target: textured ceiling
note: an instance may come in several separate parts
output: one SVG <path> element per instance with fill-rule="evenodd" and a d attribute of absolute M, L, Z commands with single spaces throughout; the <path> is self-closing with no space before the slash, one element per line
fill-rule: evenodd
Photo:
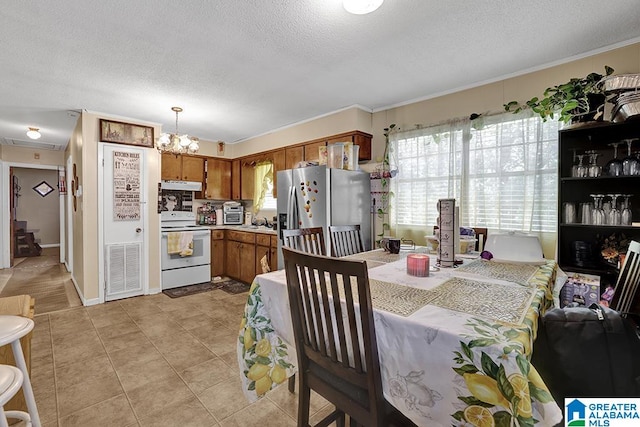
<path fill-rule="evenodd" d="M 163 130 L 175 130 L 173 105 L 182 106 L 179 130 L 209 141 L 222 140 L 231 143 L 356 104 L 373 111 L 404 102 L 448 92 L 530 70 L 607 47 L 640 40 L 640 8 L 637 0 L 526 0 L 388 0 L 374 13 L 358 16 L 345 13 L 340 0 L 206 0 L 64 0 L 53 2 L 25 0 L 7 2 L 0 9 L 0 141 L 25 140 L 28 125 L 41 128 L 43 144 L 65 145 L 76 121 L 74 111 L 86 110 L 163 124 Z"/>

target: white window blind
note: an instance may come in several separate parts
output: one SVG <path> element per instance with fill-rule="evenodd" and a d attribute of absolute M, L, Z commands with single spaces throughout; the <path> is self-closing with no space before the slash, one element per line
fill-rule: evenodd
<path fill-rule="evenodd" d="M 544 122 L 537 117 L 507 113 L 474 120 L 460 120 L 437 126 L 392 134 L 392 167 L 399 170 L 391 184 L 394 195 L 392 202 L 392 221 L 396 227 L 430 227 L 436 224 L 438 214 L 436 204 L 439 198 L 455 198 L 461 214 L 460 224 L 502 230 L 517 230 L 531 232 L 555 232 L 557 216 L 557 146 L 558 120 Z"/>

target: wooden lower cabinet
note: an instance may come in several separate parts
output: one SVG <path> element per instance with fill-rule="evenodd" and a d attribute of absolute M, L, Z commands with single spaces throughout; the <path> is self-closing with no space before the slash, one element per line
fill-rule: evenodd
<path fill-rule="evenodd" d="M 226 235 L 226 275 L 237 280 L 251 284 L 255 276 L 256 253 L 255 250 L 255 239 L 256 233 L 227 230 Z"/>
<path fill-rule="evenodd" d="M 211 276 L 214 277 L 219 276 L 223 276 L 226 274 L 225 263 L 226 263 L 224 234 L 224 230 L 211 230 Z"/>
<path fill-rule="evenodd" d="M 278 259 L 277 255 L 278 241 L 278 237 L 275 235 L 270 235 L 270 265 L 271 271 L 275 271 L 278 270 Z"/>
<path fill-rule="evenodd" d="M 264 273 L 263 272 L 261 260 L 265 255 L 271 271 L 277 270 L 277 236 L 266 234 L 256 234 L 256 275 Z"/>
<path fill-rule="evenodd" d="M 225 251 L 225 275 L 232 278 L 246 283 L 250 283 L 254 280 L 255 276 L 263 273 L 261 259 L 266 255 L 271 271 L 277 270 L 277 236 L 269 234 L 263 233 L 246 232 L 233 230 L 226 230 Z M 213 253 L 212 255 L 212 266 L 213 264 Z M 212 239 L 212 244 L 216 241 Z"/>
<path fill-rule="evenodd" d="M 269 264 L 270 254 L 270 246 L 256 245 L 256 259 L 255 270 L 256 274 L 262 274 L 263 272 L 261 261 L 263 257 L 267 256 L 267 261 Z"/>

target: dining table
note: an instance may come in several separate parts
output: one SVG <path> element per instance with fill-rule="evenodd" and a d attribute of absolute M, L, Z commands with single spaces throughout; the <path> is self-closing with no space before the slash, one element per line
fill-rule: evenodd
<path fill-rule="evenodd" d="M 346 259 L 365 260 L 367 264 L 384 397 L 417 426 L 554 426 L 562 420 L 562 412 L 531 362 L 532 351 L 540 316 L 553 304 L 553 292 L 558 266 L 553 259 L 534 264 L 515 264 L 468 258 L 454 268 L 435 267 L 438 258 L 431 254 L 428 278 L 407 274 L 407 255 L 417 252 L 427 252 L 422 247 L 394 254 L 378 249 L 346 257 Z M 290 312 L 285 271 L 279 270 L 256 276 L 249 291 L 237 343 L 237 354 L 243 390 L 248 401 L 257 401 L 297 372 L 297 359 Z"/>

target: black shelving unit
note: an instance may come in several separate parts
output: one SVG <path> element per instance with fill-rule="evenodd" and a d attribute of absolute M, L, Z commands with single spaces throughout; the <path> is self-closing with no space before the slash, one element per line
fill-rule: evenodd
<path fill-rule="evenodd" d="M 594 201 L 590 194 L 633 194 L 630 200 L 633 222 L 640 222 L 640 176 L 607 176 L 604 167 L 608 161 L 614 158 L 614 149 L 608 144 L 626 139 L 640 138 L 640 119 L 621 123 L 596 123 L 559 131 L 559 145 L 558 262 L 561 269 L 568 271 L 599 275 L 603 285 L 614 284 L 618 274 L 617 267 L 606 262 L 601 254 L 602 241 L 613 234 L 620 236 L 624 235 L 627 239 L 640 241 L 640 226 L 585 225 L 580 223 L 580 203 Z M 572 177 L 571 173 L 574 162 L 574 150 L 578 155 L 590 150 L 596 150 L 600 155 L 596 163 L 603 168 L 602 176 L 580 178 Z M 563 206 L 564 202 L 574 202 L 578 208 L 576 214 L 578 223 L 567 224 L 563 222 Z M 585 242 L 577 244 L 589 248 L 589 257 L 577 255 L 575 242 Z M 621 144 L 618 148 L 618 158 L 623 159 L 627 154 L 627 144 Z M 631 152 L 640 151 L 640 142 L 635 141 Z M 584 165 L 589 164 L 588 156 L 584 157 Z"/>

